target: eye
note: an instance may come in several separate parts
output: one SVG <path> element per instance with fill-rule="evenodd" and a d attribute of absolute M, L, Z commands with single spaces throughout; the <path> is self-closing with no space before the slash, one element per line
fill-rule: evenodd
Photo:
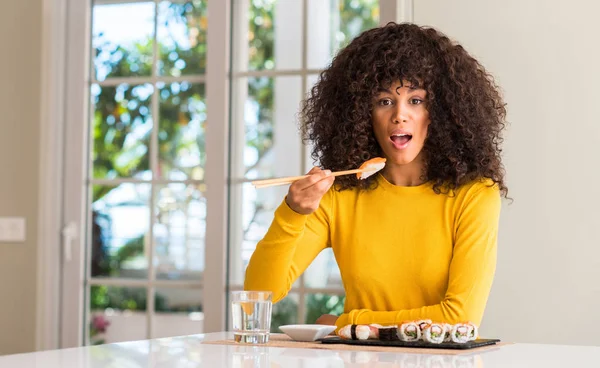
<path fill-rule="evenodd" d="M 387 106 L 392 105 L 392 101 L 389 99 L 383 99 L 379 100 L 378 104 L 381 106 Z"/>
<path fill-rule="evenodd" d="M 410 104 L 417 105 L 423 103 L 423 100 L 419 98 L 411 98 L 410 100 Z"/>

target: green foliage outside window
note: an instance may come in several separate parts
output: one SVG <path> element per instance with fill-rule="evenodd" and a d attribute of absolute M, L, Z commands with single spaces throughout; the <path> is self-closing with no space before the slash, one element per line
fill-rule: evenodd
<path fill-rule="evenodd" d="M 93 152 L 92 150 L 93 177 L 106 179 L 135 177 L 150 171 L 150 136 L 152 129 L 158 129 L 158 154 L 161 162 L 159 176 L 173 169 L 181 170 L 188 178 L 203 178 L 202 169 L 206 160 L 204 128 L 207 122 L 202 121 L 202 128 L 192 140 L 184 134 L 194 115 L 204 111 L 190 111 L 189 106 L 205 106 L 204 86 L 194 87 L 188 83 L 178 83 L 174 85 L 128 85 L 92 87 L 94 110 L 92 125 Z M 204 74 L 206 66 L 207 1 L 194 0 L 169 4 L 163 18 L 166 26 L 169 22 L 178 22 L 186 25 L 191 47 L 182 49 L 177 42 L 170 46 L 158 44 L 159 56 L 158 70 L 160 75 Z M 115 45 L 101 35 L 95 35 L 95 56 L 103 55 L 95 65 L 109 77 L 138 75 L 151 76 L 153 44 L 151 38 L 137 42 L 133 45 Z M 249 12 L 249 70 L 274 69 L 274 1 L 265 0 L 259 1 L 251 0 Z M 143 255 L 143 237 L 132 239 L 113 254 L 108 254 L 107 244 L 101 235 L 104 214 L 94 209 L 92 221 L 95 230 L 92 243 L 92 276 L 111 276 L 128 260 Z M 248 78 L 248 96 L 259 105 L 258 123 L 246 144 L 256 150 L 260 159 L 272 145 L 273 78 Z M 342 47 L 361 31 L 377 26 L 378 12 L 378 0 L 339 0 L 337 4 L 340 18 L 340 30 L 331 38 L 337 40 L 331 48 Z M 95 287 L 91 288 L 90 302 L 92 310 L 105 308 L 146 310 L 146 293 L 141 289 Z M 343 309 L 343 297 L 316 294 L 307 296 L 307 309 L 306 322 L 311 323 L 322 314 L 329 313 L 340 314 Z M 296 320 L 297 304 L 290 300 L 283 300 L 273 313 L 273 328 Z M 177 162 L 178 152 L 196 150 L 199 156 L 199 164 L 189 168 Z M 95 202 L 101 201 L 114 187 L 96 184 L 91 195 Z M 160 93 L 160 116 L 152 116 L 150 103 L 151 93 Z M 155 301 L 157 311 L 170 310 L 163 298 L 158 294 Z"/>

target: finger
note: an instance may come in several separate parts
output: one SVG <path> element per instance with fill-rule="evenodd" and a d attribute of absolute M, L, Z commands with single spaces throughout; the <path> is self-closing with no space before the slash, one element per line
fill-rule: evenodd
<path fill-rule="evenodd" d="M 308 187 L 316 184 L 321 181 L 331 176 L 331 170 L 321 170 L 317 172 L 312 174 L 307 178 L 305 179 Z"/>
<path fill-rule="evenodd" d="M 308 185 L 307 178 L 306 178 L 295 181 L 291 184 L 290 189 L 299 189 L 297 190 L 304 188 Z M 309 177 L 321 171 L 322 170 L 318 167 L 312 167 L 308 172 L 306 175 Z"/>
<path fill-rule="evenodd" d="M 327 177 L 318 182 L 311 186 L 302 190 L 301 195 L 311 201 L 320 201 L 324 195 L 334 183 L 334 177 Z"/>
<path fill-rule="evenodd" d="M 288 190 L 288 194 L 290 201 L 296 203 L 304 201 L 310 197 L 314 197 L 314 195 L 311 196 L 309 193 L 304 192 L 305 189 L 309 188 L 322 179 L 330 174 L 329 170 L 325 171 L 318 167 L 313 167 L 308 173 L 309 177 L 302 179 L 296 181 L 291 184 Z"/>
<path fill-rule="evenodd" d="M 315 184 L 313 186 L 317 192 L 320 196 L 324 195 L 330 188 L 333 185 L 335 178 L 330 176 L 321 180 Z"/>
<path fill-rule="evenodd" d="M 306 174 L 311 174 L 321 171 L 320 167 L 315 167 L 317 166 L 313 167 L 312 167 L 310 171 Z"/>
<path fill-rule="evenodd" d="M 327 191 L 331 187 L 335 180 L 334 176 L 329 175 L 324 177 L 311 186 L 318 191 L 323 193 Z"/>
<path fill-rule="evenodd" d="M 306 178 L 299 180 L 294 183 L 297 189 L 302 190 L 306 189 L 314 185 L 325 178 L 331 176 L 331 170 L 324 170 L 318 169 Z"/>

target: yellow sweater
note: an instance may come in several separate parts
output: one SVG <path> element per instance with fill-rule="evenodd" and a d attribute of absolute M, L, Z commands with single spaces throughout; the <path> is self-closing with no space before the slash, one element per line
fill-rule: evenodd
<path fill-rule="evenodd" d="M 475 181 L 456 189 L 453 195 L 435 194 L 430 183 L 412 187 L 395 186 L 378 174 L 378 188 L 370 191 L 346 190 L 341 192 L 330 189 L 323 198 L 317 211 L 308 216 L 296 213 L 283 202 L 276 211 L 274 219 L 265 237 L 259 242 L 246 271 L 245 290 L 271 290 L 274 302 L 284 298 L 295 281 L 324 248 L 331 246 L 339 267 L 346 295 L 344 313 L 338 318 L 336 325 L 379 323 L 383 325 L 395 324 L 406 320 L 429 319 L 440 322 L 454 323 L 468 321 L 480 324 L 494 276 L 496 261 L 497 234 L 501 202 L 498 188 L 489 180 Z"/>

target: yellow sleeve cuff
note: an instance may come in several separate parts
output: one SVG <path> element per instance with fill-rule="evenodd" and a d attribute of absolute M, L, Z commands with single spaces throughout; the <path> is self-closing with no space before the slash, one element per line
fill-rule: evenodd
<path fill-rule="evenodd" d="M 336 333 L 341 328 L 349 324 L 349 316 L 347 313 L 343 313 L 345 314 L 340 315 L 336 321 L 336 328 L 337 326 Z"/>
<path fill-rule="evenodd" d="M 280 219 L 282 226 L 284 223 L 288 227 L 295 230 L 300 230 L 304 229 L 308 215 L 300 214 L 291 209 L 287 203 L 284 199 L 275 212 L 275 219 Z"/>

